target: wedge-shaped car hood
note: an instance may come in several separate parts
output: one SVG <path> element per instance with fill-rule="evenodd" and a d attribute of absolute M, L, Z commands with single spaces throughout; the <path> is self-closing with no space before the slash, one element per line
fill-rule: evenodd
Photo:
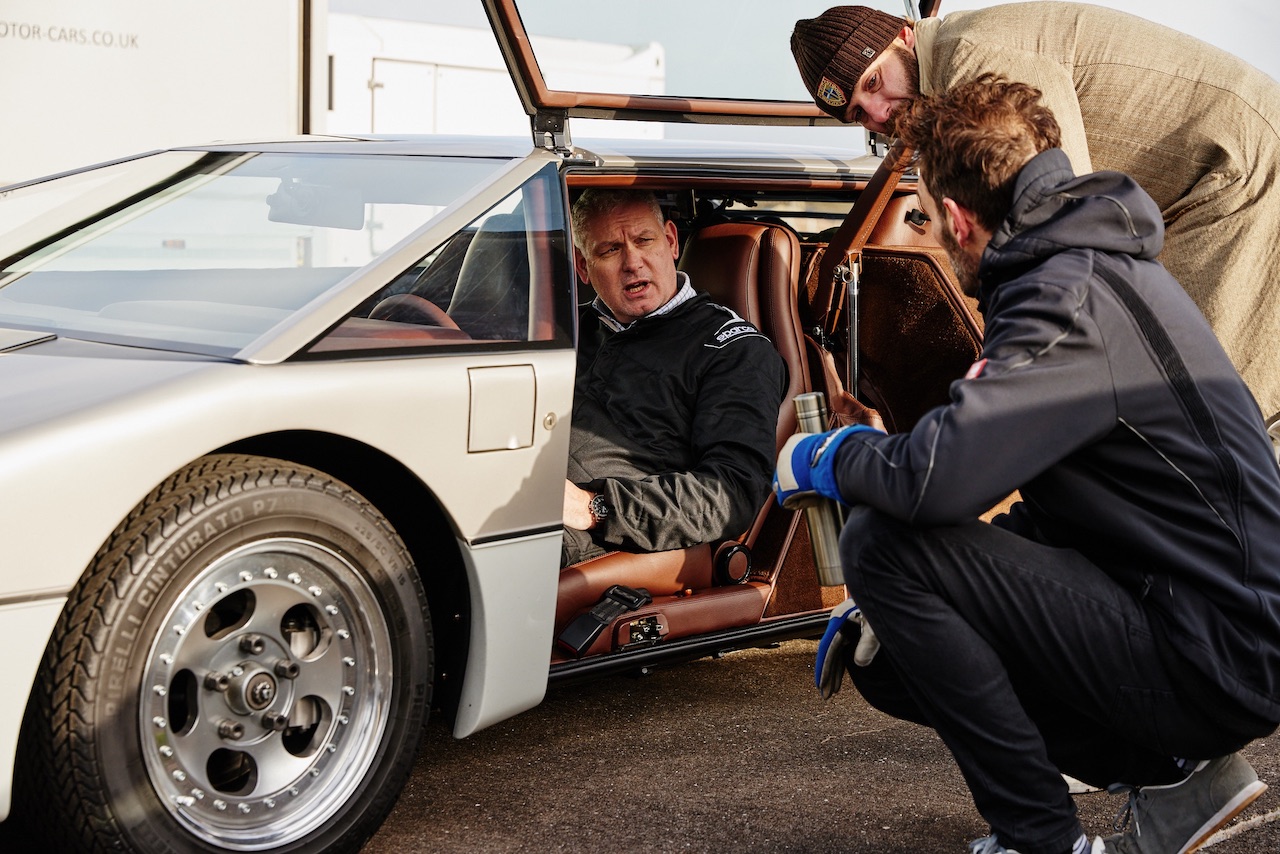
<path fill-rule="evenodd" d="M 221 359 L 62 339 L 53 336 L 0 329 L 0 337 L 24 335 L 33 340 L 27 346 L 0 351 L 0 440 L 28 430 L 40 431 L 103 405 L 115 405 L 147 390 L 182 381 L 194 374 L 225 367 L 230 363 Z"/>

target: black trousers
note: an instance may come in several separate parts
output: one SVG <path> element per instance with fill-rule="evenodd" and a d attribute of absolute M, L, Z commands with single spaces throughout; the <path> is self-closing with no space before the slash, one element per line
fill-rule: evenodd
<path fill-rule="evenodd" d="M 1171 649 L 1138 601 L 1076 551 L 1048 547 L 982 522 L 932 529 L 917 529 L 868 508 L 854 508 L 840 538 L 846 583 L 883 646 L 869 667 L 847 666 L 853 681 L 869 703 L 888 714 L 934 728 L 955 757 L 979 810 L 1003 843 L 1029 854 L 1067 851 L 1082 831 L 1062 772 L 1095 786 L 1165 784 L 1184 778 L 1174 758 L 1207 759 L 1229 754 L 1276 727 L 1243 709 Z"/>

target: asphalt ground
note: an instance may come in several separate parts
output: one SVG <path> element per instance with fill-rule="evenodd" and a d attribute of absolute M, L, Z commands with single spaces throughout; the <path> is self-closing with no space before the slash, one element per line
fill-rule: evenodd
<path fill-rule="evenodd" d="M 412 775 L 391 815 L 364 849 L 364 854 L 419 852 L 849 852 L 855 854 L 965 854 L 967 841 L 987 833 L 945 748 L 931 730 L 890 718 L 870 708 L 849 684 L 831 700 L 822 702 L 813 686 L 814 641 L 791 641 L 769 649 L 747 650 L 657 670 L 645 676 L 621 677 L 552 688 L 542 705 L 463 740 L 454 740 L 442 720 L 430 722 Z M 1280 736 L 1250 744 L 1244 753 L 1272 788 L 1204 848 L 1211 854 L 1275 854 L 1280 851 Z M 1075 797 L 1088 832 L 1106 834 L 1124 798 L 1091 792 Z M 0 852 L 53 852 L 0 826 Z"/>
<path fill-rule="evenodd" d="M 643 677 L 623 677 L 551 689 L 541 706 L 458 742 L 439 721 L 429 727 L 413 774 L 390 818 L 363 850 L 368 854 L 409 852 L 864 852 L 878 854 L 964 854 L 967 841 L 988 833 L 945 747 L 931 730 L 890 718 L 868 707 L 846 679 L 844 690 L 824 703 L 812 685 L 815 641 L 791 641 L 773 649 L 749 650 L 660 670 Z M 1250 744 L 1244 753 L 1272 788 L 1202 850 L 1215 854 L 1280 853 L 1280 736 Z M 1082 819 L 1090 834 L 1107 834 L 1124 797 L 1091 792 L 1075 796 Z"/>

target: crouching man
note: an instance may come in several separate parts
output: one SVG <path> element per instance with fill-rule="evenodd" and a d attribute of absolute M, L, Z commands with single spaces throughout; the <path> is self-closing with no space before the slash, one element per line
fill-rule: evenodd
<path fill-rule="evenodd" d="M 1110 171 L 1075 177 L 1061 148 L 1058 125 L 1034 88 L 989 75 L 914 104 L 896 129 L 918 158 L 921 200 L 966 292 L 977 297 L 986 324 L 982 357 L 951 386 L 950 403 L 932 410 L 908 433 L 891 436 L 858 427 L 793 439 L 779 458 L 776 491 L 791 504 L 815 492 L 854 507 L 840 539 L 846 583 L 856 608 L 837 608 L 817 666 L 827 696 L 847 671 L 868 702 L 890 714 L 935 728 L 953 755 L 992 834 L 971 844 L 972 852 L 1163 854 L 1191 851 L 1267 788 L 1237 750 L 1274 730 L 1280 718 L 1280 477 L 1259 409 L 1196 307 L 1155 258 L 1163 245 L 1160 211 L 1131 178 Z M 1121 783 L 1130 795 L 1126 832 L 1090 842 L 1080 824 L 1063 773 L 1100 787 Z M 1016 488 L 1023 500 L 989 525 L 977 516 Z"/>
<path fill-rule="evenodd" d="M 785 365 L 770 341 L 751 324 L 694 289 L 687 276 L 675 268 L 679 249 L 675 224 L 664 217 L 652 192 L 588 190 L 576 201 L 572 211 L 575 265 L 579 278 L 593 286 L 598 298 L 582 308 L 568 473 L 565 489 L 563 566 L 615 550 L 642 552 L 676 549 L 736 536 L 746 530 L 769 494 L 779 407 L 787 384 Z"/>

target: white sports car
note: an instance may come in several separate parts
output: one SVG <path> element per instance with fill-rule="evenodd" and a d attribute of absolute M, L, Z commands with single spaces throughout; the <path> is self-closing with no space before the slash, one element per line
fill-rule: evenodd
<path fill-rule="evenodd" d="M 574 277 L 567 209 L 583 187 L 636 187 L 656 190 L 678 225 L 692 281 L 763 328 L 789 365 L 792 386 L 778 420 L 779 443 L 795 428 L 794 395 L 849 388 L 896 430 L 939 401 L 979 350 L 973 307 L 959 294 L 906 179 L 871 157 L 807 148 L 660 141 L 572 144 L 566 122 L 573 116 L 807 124 L 827 122 L 810 103 L 577 93 L 546 87 L 511 0 L 486 2 L 534 125 L 536 142 L 450 137 L 387 139 L 320 138 L 165 150 L 0 190 L 0 649 L 0 819 L 13 812 L 76 851 L 333 851 L 358 849 L 394 804 L 430 710 L 447 718 L 458 738 L 540 703 L 549 681 L 644 667 L 817 632 L 843 591 L 818 585 L 803 517 L 768 504 L 740 539 L 657 556 L 616 555 L 560 571 L 561 511 L 574 382 L 575 304 L 588 296 Z M 555 643 L 566 626 L 605 603 L 585 644 Z M 649 601 L 619 599 L 613 585 L 644 589 Z M 862 230 L 835 231 L 848 214 Z"/>

